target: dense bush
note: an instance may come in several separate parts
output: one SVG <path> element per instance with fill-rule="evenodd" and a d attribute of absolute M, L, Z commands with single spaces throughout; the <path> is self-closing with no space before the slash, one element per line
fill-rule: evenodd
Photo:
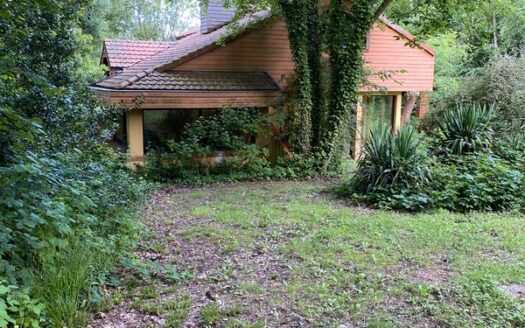
<path fill-rule="evenodd" d="M 525 209 L 525 176 L 522 171 L 507 161 L 489 154 L 473 154 L 462 156 L 454 156 L 440 161 L 432 167 L 433 177 L 433 183 L 428 192 L 431 196 L 433 207 L 463 212 L 470 211 L 499 211 L 519 209 Z"/>
<path fill-rule="evenodd" d="M 167 142 L 167 151 L 160 149 L 149 149 L 146 165 L 139 170 L 147 178 L 157 181 L 175 181 L 181 183 L 202 183 L 273 179 L 302 178 L 311 177 L 314 173 L 314 160 L 305 156 L 296 155 L 279 159 L 276 164 L 271 163 L 267 149 L 261 148 L 254 143 L 257 136 L 268 134 L 268 117 L 260 114 L 254 109 L 238 109 L 224 108 L 209 116 L 203 116 L 193 122 L 186 124 L 181 140 L 176 141 L 172 140 Z M 221 154 L 221 161 L 210 163 L 209 159 Z"/>
<path fill-rule="evenodd" d="M 19 327 L 36 327 L 43 320 L 46 326 L 66 327 L 80 327 L 91 308 L 93 289 L 103 286 L 99 278 L 116 263 L 116 259 L 133 241 L 137 227 L 135 212 L 146 192 L 148 185 L 139 180 L 125 165 L 125 159 L 117 155 L 105 145 L 105 140 L 114 131 L 118 110 L 101 106 L 90 94 L 86 86 L 104 72 L 99 66 L 83 66 L 88 63 L 85 38 L 80 27 L 88 3 L 84 1 L 59 0 L 0 2 L 0 50 L 0 209 L 0 326 Z"/>
<path fill-rule="evenodd" d="M 525 176 L 523 172 L 524 147 L 522 139 L 517 135 L 508 134 L 500 135 L 495 134 L 493 128 L 493 111 L 477 105 L 465 105 L 442 113 L 438 132 L 429 139 L 434 157 L 420 145 L 421 141 L 411 134 L 412 128 L 408 127 L 403 129 L 396 135 L 392 135 L 389 129 L 383 127 L 373 130 L 371 134 L 364 142 L 364 157 L 359 161 L 357 171 L 346 188 L 352 195 L 353 199 L 384 208 L 410 210 L 446 209 L 459 212 L 521 210 L 525 210 Z"/>
<path fill-rule="evenodd" d="M 492 145 L 493 131 L 491 121 L 493 118 L 493 111 L 485 106 L 477 104 L 469 104 L 467 105 L 460 105 L 455 108 L 445 111 L 442 116 L 438 124 L 440 132 L 439 138 L 441 143 L 440 147 L 449 153 L 456 154 L 465 154 L 463 153 L 482 151 L 488 149 Z"/>

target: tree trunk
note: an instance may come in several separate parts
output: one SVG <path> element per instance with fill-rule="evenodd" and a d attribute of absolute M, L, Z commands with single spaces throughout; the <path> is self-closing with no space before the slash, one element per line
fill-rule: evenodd
<path fill-rule="evenodd" d="M 295 94 L 293 99 L 292 120 L 292 127 L 293 133 L 290 141 L 294 151 L 298 153 L 309 153 L 311 150 L 312 134 L 312 122 L 311 118 L 312 110 L 312 86 L 310 76 L 308 45 L 309 36 L 308 25 L 308 0 L 289 1 L 285 0 L 280 0 L 279 3 L 287 26 L 293 58 L 295 63 Z"/>
<path fill-rule="evenodd" d="M 343 0 L 332 0 L 330 10 L 329 33 L 328 45 L 330 50 L 331 80 L 330 110 L 328 114 L 327 128 L 321 142 L 321 155 L 323 159 L 322 171 L 326 172 L 333 162 L 341 157 L 343 144 L 350 121 L 352 110 L 357 102 L 358 91 L 362 81 L 363 73 L 363 54 L 368 33 L 372 24 L 374 14 L 371 9 L 370 0 L 353 0 L 349 13 L 345 13 Z"/>
<path fill-rule="evenodd" d="M 314 148 L 317 146 L 321 137 L 323 120 L 324 101 L 323 92 L 321 84 L 321 58 L 322 36 L 323 34 L 320 13 L 319 2 L 318 0 L 308 0 L 308 33 L 309 37 L 307 41 L 308 43 L 308 60 L 310 71 L 311 97 L 312 104 L 311 113 L 312 135 L 312 144 Z"/>
<path fill-rule="evenodd" d="M 408 92 L 407 95 L 407 100 L 404 106 L 403 105 L 401 120 L 401 126 L 405 126 L 409 121 L 416 104 L 417 99 L 419 96 L 419 92 Z"/>

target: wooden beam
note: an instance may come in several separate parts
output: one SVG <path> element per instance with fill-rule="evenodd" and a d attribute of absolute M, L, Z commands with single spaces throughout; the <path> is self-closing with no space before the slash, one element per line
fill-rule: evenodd
<path fill-rule="evenodd" d="M 363 131 L 362 132 L 363 122 L 363 108 L 362 106 L 363 98 L 362 94 L 358 99 L 356 106 L 355 134 L 354 135 L 353 145 L 352 158 L 356 160 L 361 156 L 362 137 Z"/>
<path fill-rule="evenodd" d="M 398 94 L 394 96 L 394 106 L 392 112 L 392 132 L 396 134 L 399 130 L 401 126 L 401 122 L 402 104 L 402 95 L 403 94 L 399 93 Z"/>
<path fill-rule="evenodd" d="M 127 120 L 126 125 L 127 123 L 128 147 L 128 152 L 130 156 L 130 164 L 136 164 L 144 162 L 144 148 L 143 125 L 143 111 L 140 109 L 134 109 L 126 113 Z"/>

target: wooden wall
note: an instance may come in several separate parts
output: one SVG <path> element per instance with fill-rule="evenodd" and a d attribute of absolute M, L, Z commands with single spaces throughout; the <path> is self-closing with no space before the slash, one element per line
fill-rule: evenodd
<path fill-rule="evenodd" d="M 434 63 L 434 56 L 429 53 L 425 50 L 420 48 L 412 48 L 407 45 L 408 40 L 404 38 L 398 39 L 400 35 L 390 28 L 382 24 L 376 24 L 369 34 L 368 49 L 364 57 L 367 64 L 374 72 L 403 70 L 405 72 L 398 72 L 392 75 L 392 79 L 382 80 L 376 77 L 369 78 L 370 82 L 374 83 L 386 88 L 390 91 L 431 91 L 433 87 Z"/>
<path fill-rule="evenodd" d="M 294 66 L 291 54 L 286 27 L 284 21 L 277 21 L 271 25 L 250 33 L 231 42 L 173 68 L 179 70 L 260 70 L 268 72 L 281 87 L 285 87 L 287 79 L 294 73 Z M 385 25 L 381 24 L 371 30 L 367 51 L 365 57 L 368 66 L 374 71 L 399 71 L 392 75 L 393 79 L 384 81 L 374 77 L 370 81 L 394 92 L 403 91 L 430 91 L 433 87 L 434 57 L 423 49 L 406 47 L 407 40 L 402 38 L 398 40 L 401 35 Z M 371 91 L 365 89 L 361 91 Z"/>
<path fill-rule="evenodd" d="M 294 66 L 289 45 L 287 30 L 284 22 L 278 21 L 271 25 L 250 33 L 235 40 L 222 47 L 217 48 L 209 52 L 180 65 L 175 68 L 177 70 L 223 70 L 238 71 L 242 70 L 261 71 L 265 71 L 283 88 L 286 84 L 286 78 L 294 73 Z"/>

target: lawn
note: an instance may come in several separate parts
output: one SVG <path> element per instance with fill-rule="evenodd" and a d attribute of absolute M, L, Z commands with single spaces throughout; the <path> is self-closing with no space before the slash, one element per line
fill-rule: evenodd
<path fill-rule="evenodd" d="M 114 301 L 104 312 L 94 315 L 90 327 L 407 327 L 513 327 L 525 326 L 523 305 L 525 288 L 525 218 L 518 214 L 454 214 L 447 212 L 413 215 L 356 207 L 325 192 L 330 184 L 319 182 L 278 182 L 233 184 L 199 187 L 172 187 L 159 190 L 144 211 L 144 233 L 137 254 L 139 261 L 172 268 L 176 279 L 164 279 L 154 274 L 148 279 L 138 274 L 132 265 L 120 267 L 121 283 L 112 291 Z"/>

